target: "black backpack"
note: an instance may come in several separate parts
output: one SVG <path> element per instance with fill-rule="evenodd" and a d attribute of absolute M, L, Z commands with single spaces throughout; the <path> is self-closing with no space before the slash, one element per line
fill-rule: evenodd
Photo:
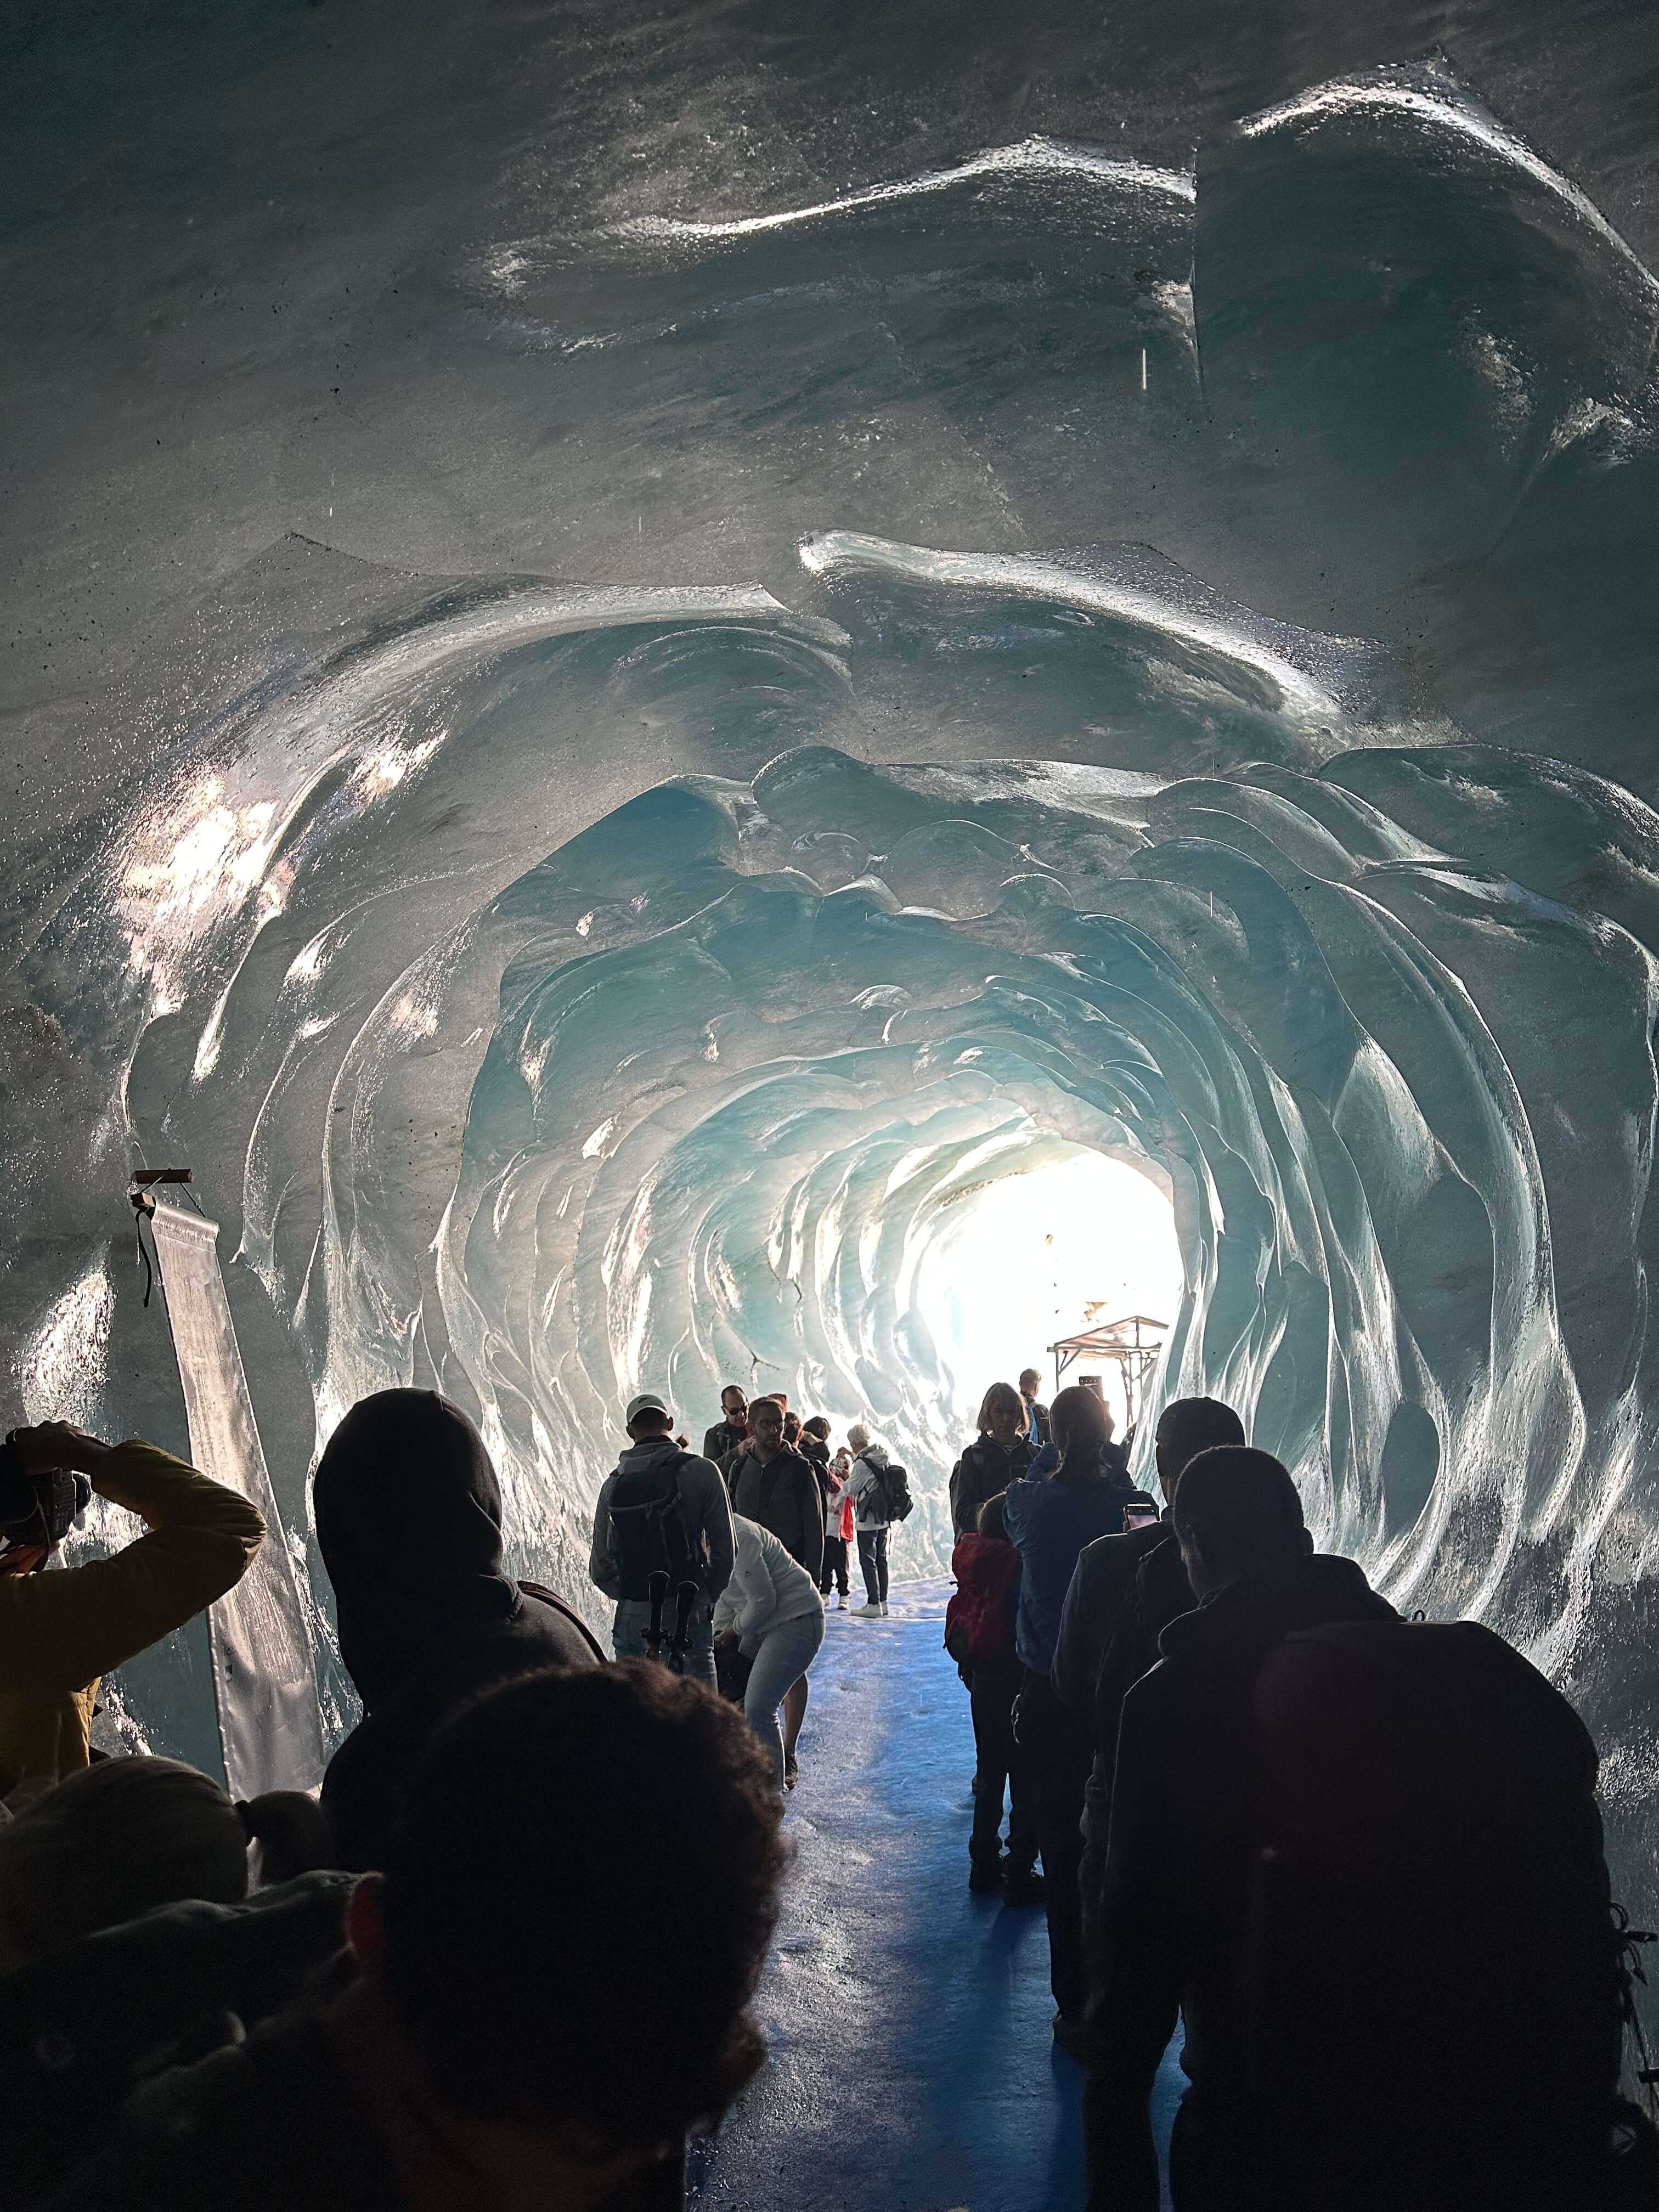
<path fill-rule="evenodd" d="M 1327 2179 L 1365 2145 L 1376 2171 L 1328 2199 L 1346 2206 L 1433 2202 L 1430 2184 L 1413 2168 L 1403 2190 L 1395 2160 L 1449 2164 L 1480 2140 L 1497 2178 L 1514 2161 L 1560 2160 L 1565 2179 L 1532 2196 L 1523 2171 L 1492 2194 L 1458 2195 L 1459 2204 L 1603 2205 L 1570 2165 L 1595 2166 L 1595 2146 L 1581 2126 L 1610 2143 L 1615 2123 L 1627 1991 L 1595 1802 L 1595 1748 L 1566 1700 L 1502 1639 L 1479 1626 L 1366 1620 L 1292 1632 L 1262 1662 L 1252 1694 L 1259 1850 L 1253 1869 L 1240 1985 L 1255 2095 L 1285 2143 L 1294 2143 Z M 1378 2121 L 1406 2111 L 1413 2124 L 1395 2142 Z"/>
<path fill-rule="evenodd" d="M 872 1464 L 874 1480 L 866 1496 L 872 1498 L 888 1523 L 901 1522 L 910 1515 L 915 1504 L 908 1488 L 908 1471 L 900 1464 L 892 1462 L 883 1467 Z"/>
<path fill-rule="evenodd" d="M 671 1591 L 687 1581 L 702 1584 L 705 1565 L 701 1547 L 694 1534 L 680 1494 L 679 1474 L 692 1455 L 676 1450 L 640 1470 L 616 1474 L 608 1507 L 614 1556 L 617 1559 L 623 1600 L 648 1601 L 650 1577 L 659 1571 L 667 1573 Z"/>

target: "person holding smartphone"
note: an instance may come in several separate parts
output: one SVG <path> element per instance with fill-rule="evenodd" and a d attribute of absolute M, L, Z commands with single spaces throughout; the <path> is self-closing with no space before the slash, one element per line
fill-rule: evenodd
<path fill-rule="evenodd" d="M 156 1643 L 234 1587 L 248 1569 L 265 1534 L 264 1518 L 247 1500 L 154 1445 L 135 1439 L 111 1446 L 64 1423 L 51 1422 L 11 1431 L 0 1458 L 0 1797 L 26 1783 L 54 1782 L 88 1765 L 91 1718 L 99 1680 L 107 1671 Z M 95 1494 L 142 1517 L 147 1533 L 116 1554 L 53 1573 L 41 1572 L 67 1534 L 76 1510 Z"/>

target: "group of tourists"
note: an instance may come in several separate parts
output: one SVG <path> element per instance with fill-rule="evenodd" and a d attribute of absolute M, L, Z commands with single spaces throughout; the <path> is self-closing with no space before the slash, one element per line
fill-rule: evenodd
<path fill-rule="evenodd" d="M 364 1399 L 336 1427 L 313 1471 L 310 1500 L 343 1666 L 362 1707 L 313 1794 L 279 1791 L 243 1804 L 182 1762 L 93 1749 L 100 1678 L 233 1589 L 267 1536 L 247 1502 L 148 1443 L 107 1444 L 61 1423 L 14 1431 L 0 1459 L 0 2212 L 666 2212 L 683 2203 L 685 2141 L 713 2128 L 764 2057 L 749 2008 L 775 1923 L 807 1681 L 854 1538 L 866 1581 L 861 1621 L 886 1619 L 888 1532 L 910 1509 L 906 1474 L 869 1435 L 732 1389 L 696 1454 L 662 1395 L 639 1392 L 593 1516 L 591 1572 L 613 1605 L 613 1662 L 556 1594 L 507 1573 L 501 1486 L 477 1428 L 434 1393 L 397 1389 Z M 1079 1386 L 1042 1405 L 1032 1372 L 988 1390 L 949 1487 L 957 1536 L 945 1641 L 969 1688 L 977 1765 L 968 1884 L 974 1895 L 1045 1910 L 1057 2050 L 1084 2064 L 1091 2212 L 1156 2212 L 1160 2186 L 1150 2096 L 1178 2025 L 1187 2082 L 1170 2159 L 1176 2212 L 1609 2212 L 1656 2200 L 1655 2130 L 1619 2090 L 1636 1942 L 1610 1904 L 1591 1740 L 1560 1693 L 1490 1631 L 1401 1619 L 1350 1559 L 1316 1553 L 1295 1482 L 1225 1405 L 1201 1397 L 1165 1405 L 1152 1443 L 1161 1500 L 1136 1487 L 1103 1399 Z M 145 1533 L 106 1559 L 65 1565 L 61 1544 L 93 1493 L 140 1516 Z"/>
<path fill-rule="evenodd" d="M 836 1589 L 839 1610 L 848 1605 L 848 1545 L 856 1539 L 867 1599 L 852 1615 L 865 1621 L 888 1618 L 889 1530 L 911 1510 L 905 1474 L 862 1423 L 850 1425 L 844 1447 L 831 1455 L 831 1425 L 823 1415 L 801 1419 L 781 1392 L 750 1399 L 737 1383 L 722 1389 L 720 1420 L 705 1432 L 702 1454 L 693 1454 L 665 1398 L 641 1392 L 625 1408 L 629 1447 L 599 1490 L 592 1524 L 589 1571 L 595 1586 L 615 1602 L 613 1646 L 618 1658 L 663 1649 L 662 1629 L 671 1594 L 685 1593 L 684 1613 L 668 1644 L 672 1664 L 741 1701 L 786 1792 L 798 1786 L 799 1738 L 809 1702 L 808 1673 L 825 1636 L 824 1600 Z"/>
<path fill-rule="evenodd" d="M 267 1539 L 261 1516 L 240 1497 L 146 1443 L 109 1445 L 61 1423 L 12 1431 L 0 1456 L 0 2212 L 460 2212 L 536 2206 L 665 2212 L 683 2203 L 685 2139 L 712 2129 L 765 2056 L 749 2006 L 775 1923 L 783 1857 L 776 1765 L 737 1709 L 665 1667 L 627 1656 L 611 1665 L 580 1617 L 552 1592 L 505 1571 L 501 1492 L 485 1445 L 464 1413 L 432 1392 L 394 1389 L 363 1400 L 340 1421 L 313 1472 L 311 1502 L 344 1667 L 362 1706 L 313 1795 L 283 1791 L 243 1804 L 179 1761 L 93 1750 L 100 1679 L 234 1588 Z M 141 1517 L 145 1533 L 110 1556 L 70 1567 L 58 1555 L 76 1513 L 94 1493 Z M 713 1581 L 733 1578 L 732 1520 L 719 1477 L 702 1486 L 686 1482 Z M 672 2031 L 639 2054 L 653 1991 L 672 2006 Z M 760 1576 L 799 1571 L 763 1529 Z M 739 1565 L 738 1626 L 760 1577 Z M 634 1453 L 655 1432 L 635 1410 Z M 817 1585 L 799 1576 L 821 1625 Z"/>
<path fill-rule="evenodd" d="M 1155 2076 L 1179 2024 L 1186 2086 L 1170 2152 L 1176 2212 L 1599 2211 L 1659 2202 L 1659 2137 L 1619 2088 L 1635 1954 L 1610 1895 L 1595 1798 L 1595 1748 L 1567 1701 L 1499 1638 L 1480 1626 L 1403 1620 L 1348 1559 L 1316 1554 L 1296 1485 L 1279 1461 L 1248 1445 L 1238 1413 L 1205 1396 L 1165 1405 L 1153 1443 L 1162 1504 L 1134 1485 L 1099 1392 L 1075 1386 L 1041 1405 L 1034 1371 L 990 1389 L 950 1486 L 957 1536 L 945 1643 L 969 1688 L 977 1759 L 969 1888 L 1047 1911 L 1055 2047 L 1084 2064 L 1091 2212 L 1157 2212 L 1161 2190 L 1150 2108 Z"/>

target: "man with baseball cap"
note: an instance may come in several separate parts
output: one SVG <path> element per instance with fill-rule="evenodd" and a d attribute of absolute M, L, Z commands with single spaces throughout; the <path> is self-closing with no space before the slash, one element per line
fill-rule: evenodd
<path fill-rule="evenodd" d="M 601 1487 L 595 1510 L 589 1570 L 595 1586 L 616 1601 L 612 1644 L 617 1658 L 643 1655 L 652 1609 L 648 1585 L 652 1572 L 666 1571 L 672 1590 L 667 1620 L 672 1624 L 674 1586 L 690 1579 L 700 1586 L 684 1671 L 714 1689 L 712 1609 L 732 1575 L 734 1532 L 724 1478 L 711 1461 L 683 1449 L 675 1443 L 672 1410 L 662 1396 L 647 1390 L 629 1401 L 624 1419 L 630 1444 Z"/>

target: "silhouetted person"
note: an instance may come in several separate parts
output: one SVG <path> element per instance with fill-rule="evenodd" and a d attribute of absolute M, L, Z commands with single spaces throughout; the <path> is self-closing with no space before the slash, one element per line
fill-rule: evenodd
<path fill-rule="evenodd" d="M 495 1680 L 553 1665 L 593 1667 L 603 1655 L 580 1620 L 550 1593 L 525 1588 L 504 1572 L 501 1494 L 495 1469 L 477 1431 L 460 1409 L 432 1391 L 394 1389 L 362 1399 L 337 1426 L 317 1466 L 312 1496 L 319 1546 L 334 1590 L 340 1655 L 364 1705 L 364 1716 L 329 1762 L 321 1792 L 340 1865 L 354 1870 L 376 1867 L 411 1771 L 433 1730 L 454 1706 Z"/>
<path fill-rule="evenodd" d="M 265 1534 L 262 1516 L 245 1498 L 153 1445 L 135 1439 L 110 1446 L 66 1424 L 52 1422 L 12 1431 L 0 1460 L 0 1797 L 26 1781 L 48 1784 L 88 1765 L 91 1722 L 100 1677 L 177 1629 L 235 1585 L 249 1567 Z M 143 1518 L 147 1533 L 112 1556 L 46 1573 L 75 1506 L 85 1504 L 88 1489 Z"/>
<path fill-rule="evenodd" d="M 1063 1608 L 1051 1673 L 1055 1692 L 1073 1714 L 1092 1722 L 1094 1747 L 1083 1814 L 1084 1850 L 1080 1875 L 1085 1929 L 1093 1917 L 1104 1869 L 1113 1771 L 1122 1699 L 1129 1686 L 1158 1660 L 1158 1638 L 1168 1622 L 1196 1605 L 1170 1519 L 1181 1473 L 1190 1458 L 1215 1445 L 1244 1443 L 1243 1427 L 1234 1410 L 1209 1397 L 1173 1401 L 1161 1413 L 1155 1436 L 1156 1464 L 1166 1504 L 1159 1521 L 1105 1536 L 1085 1547 L 1079 1557 Z"/>
<path fill-rule="evenodd" d="M 1006 1492 L 1010 1482 L 1027 1472 L 1033 1455 L 1024 1433 L 1026 1419 L 1025 1403 L 1012 1385 L 998 1382 L 987 1389 L 978 1413 L 978 1437 L 961 1455 L 949 1479 L 953 1527 L 957 1535 L 976 1533 L 978 1511 L 988 1498 Z"/>
<path fill-rule="evenodd" d="M 458 1714 L 429 1747 L 384 1871 L 358 1882 L 347 1909 L 350 1960 L 333 1982 L 236 2046 L 151 2082 L 130 2102 L 120 2143 L 52 2201 L 56 2212 L 642 2212 L 682 2203 L 684 2137 L 714 2126 L 763 2060 L 764 2047 L 747 2009 L 772 1931 L 781 1862 L 778 1801 L 767 1761 L 740 1714 L 696 1684 L 635 1662 L 520 1679 Z"/>
<path fill-rule="evenodd" d="M 1054 1474 L 1042 1480 L 1019 1477 L 1009 1486 L 1003 1508 L 1004 1527 L 1023 1560 L 1015 1645 L 1024 1672 L 1015 1727 L 1035 1789 L 1044 1875 L 1057 2042 L 1074 2056 L 1082 2057 L 1088 1985 L 1078 1876 L 1082 1848 L 1079 1823 L 1093 1744 L 1087 1727 L 1056 1698 L 1049 1677 L 1061 1613 L 1079 1556 L 1085 1545 L 1122 1525 L 1125 1503 L 1133 1493 L 1118 1461 L 1106 1455 L 1110 1432 L 1104 1403 L 1089 1389 L 1077 1386 L 1058 1393 L 1050 1414 L 1061 1460 Z"/>
<path fill-rule="evenodd" d="M 750 1408 L 750 1444 L 731 1469 L 732 1511 L 771 1530 L 795 1561 L 807 1571 L 816 1589 L 822 1571 L 825 1529 L 823 1497 L 814 1466 L 784 1439 L 785 1409 L 776 1399 L 756 1400 Z M 791 1686 L 784 1703 L 784 1755 L 786 1784 L 793 1789 L 796 1778 L 798 1741 L 808 1704 L 808 1685 L 804 1673 Z"/>
<path fill-rule="evenodd" d="M 145 1756 L 103 1759 L 28 1802 L 15 1818 L 0 1820 L 0 1977 L 159 1906 L 191 1898 L 230 1905 L 244 1899 L 249 1884 L 248 1838 L 240 1814 L 223 1789 L 192 1767 L 168 1759 Z"/>
<path fill-rule="evenodd" d="M 1620 1984 L 1589 1736 L 1563 1698 L 1499 1638 L 1478 1626 L 1403 1623 L 1349 1559 L 1315 1555 L 1290 1474 L 1266 1453 L 1221 1447 L 1193 1458 L 1177 1486 L 1173 1522 L 1200 1607 L 1165 1629 L 1161 1662 L 1130 1690 L 1123 1705 L 1099 1936 L 1103 1970 L 1091 2021 L 1098 2071 L 1089 2107 L 1091 2198 L 1096 2212 L 1153 2212 L 1159 2199 L 1147 2094 L 1180 2007 L 1190 2086 L 1176 2122 L 1171 2183 L 1179 2212 L 1571 2212 L 1601 2203 L 1594 2182 L 1610 2137 L 1620 2044 Z"/>
<path fill-rule="evenodd" d="M 1037 1400 L 1042 1381 L 1041 1372 L 1033 1367 L 1021 1371 L 1018 1380 L 1018 1389 L 1024 1413 L 1024 1434 L 1035 1451 L 1048 1442 L 1051 1434 L 1049 1407 Z"/>
<path fill-rule="evenodd" d="M 1021 1571 L 1020 1556 L 1006 1535 L 1003 1498 L 998 1495 L 981 1506 L 977 1533 L 957 1538 L 950 1565 L 957 1586 L 947 1606 L 945 1641 L 970 1692 L 976 1759 L 969 1887 L 975 1894 L 1000 1893 L 1010 1905 L 1042 1904 L 1044 1885 L 1033 1871 L 1040 1844 L 1034 1796 L 1012 1728 L 1012 1708 L 1023 1679 L 1014 1643 Z M 1008 1850 L 1004 1856 L 1000 1831 L 1006 1788 L 1008 1805 Z"/>

